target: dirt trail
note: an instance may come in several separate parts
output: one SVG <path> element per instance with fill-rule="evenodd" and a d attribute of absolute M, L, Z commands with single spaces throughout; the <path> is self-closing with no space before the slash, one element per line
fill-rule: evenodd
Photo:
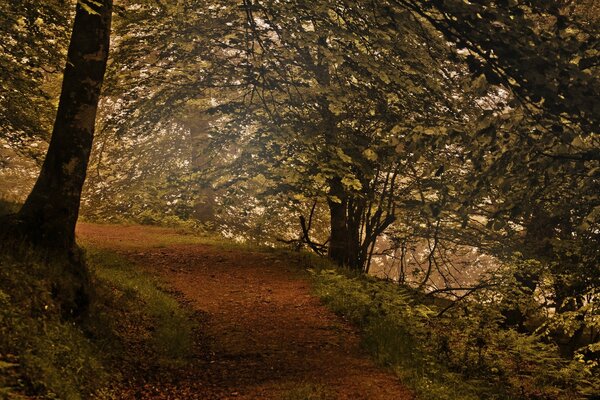
<path fill-rule="evenodd" d="M 198 365 L 169 379 L 160 378 L 144 383 L 144 389 L 130 391 L 131 398 L 206 399 L 284 399 L 294 388 L 314 385 L 334 399 L 412 399 L 411 395 L 398 381 L 394 375 L 377 367 L 360 348 L 358 335 L 346 322 L 329 311 L 311 294 L 306 275 L 289 261 L 267 253 L 260 253 L 200 244 L 181 244 L 173 231 L 166 229 L 79 224 L 78 236 L 87 243 L 116 250 L 138 264 L 157 274 L 185 299 L 201 316 L 200 335 L 206 343 Z"/>

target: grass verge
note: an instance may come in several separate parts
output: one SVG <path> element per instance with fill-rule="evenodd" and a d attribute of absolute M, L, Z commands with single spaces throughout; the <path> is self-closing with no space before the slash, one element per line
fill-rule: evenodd
<path fill-rule="evenodd" d="M 192 335 L 194 324 L 188 311 L 183 308 L 176 299 L 166 292 L 155 278 L 146 273 L 141 271 L 134 265 L 112 251 L 87 248 L 87 261 L 93 274 L 102 286 L 111 288 L 112 296 L 103 296 L 103 298 L 127 298 L 129 302 L 129 314 L 138 315 L 139 319 L 147 319 L 146 324 L 151 323 L 149 340 L 157 354 L 159 363 L 178 363 L 185 362 L 193 342 Z M 112 331 L 121 331 L 122 327 L 115 326 Z M 109 315 L 105 315 L 100 321 L 108 319 Z"/>
<path fill-rule="evenodd" d="M 46 398 L 57 398 L 69 400 L 89 397 L 110 378 L 100 358 L 92 341 L 88 340 L 82 326 L 61 319 L 60 312 L 53 299 L 51 286 L 47 277 L 47 267 L 34 260 L 15 259 L 9 256 L 3 256 L 0 260 L 0 363 L 4 366 L 0 370 L 0 398 L 19 398 L 23 395 L 41 395 Z"/>
<path fill-rule="evenodd" d="M 186 363 L 192 344 L 191 333 L 194 328 L 191 318 L 175 299 L 161 289 L 153 279 L 113 253 L 91 249 L 88 253 L 88 261 L 92 274 L 95 291 L 88 319 L 76 323 L 63 320 L 53 298 L 48 270 L 59 266 L 50 266 L 35 259 L 0 255 L 0 399 L 41 398 L 70 400 L 87 399 L 117 399 L 122 377 L 142 365 L 147 368 L 157 365 Z"/>
<path fill-rule="evenodd" d="M 392 283 L 364 276 L 353 276 L 338 270 L 320 268 L 313 271 L 314 290 L 329 308 L 361 329 L 365 347 L 379 363 L 393 369 L 405 384 L 413 389 L 419 399 L 425 400 L 526 399 L 594 399 L 600 386 L 600 379 L 596 378 L 597 366 L 587 365 L 577 360 L 560 359 L 557 347 L 544 342 L 537 337 L 499 328 L 500 320 L 492 305 L 474 301 L 464 303 L 441 315 L 434 305 L 425 306 L 410 291 Z"/>

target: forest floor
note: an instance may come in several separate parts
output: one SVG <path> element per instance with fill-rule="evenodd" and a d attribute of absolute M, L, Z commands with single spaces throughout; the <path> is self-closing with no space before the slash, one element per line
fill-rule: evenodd
<path fill-rule="evenodd" d="M 157 277 L 178 300 L 192 311 L 198 327 L 194 335 L 194 344 L 190 363 L 165 369 L 152 368 L 142 363 L 125 371 L 126 379 L 119 395 L 124 399 L 332 399 L 409 399 L 414 398 L 393 373 L 377 367 L 360 346 L 359 333 L 345 321 L 331 312 L 311 293 L 310 278 L 299 262 L 277 253 L 254 251 L 242 247 L 207 243 L 192 236 L 179 234 L 170 229 L 134 226 L 83 224 L 78 225 L 78 240 L 86 246 L 114 251 L 131 261 L 139 268 Z M 139 354 L 132 354 L 130 358 L 139 358 Z"/>

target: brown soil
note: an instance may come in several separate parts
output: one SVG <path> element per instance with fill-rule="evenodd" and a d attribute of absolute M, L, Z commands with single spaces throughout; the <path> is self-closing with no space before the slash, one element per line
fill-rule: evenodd
<path fill-rule="evenodd" d="M 377 367 L 360 347 L 358 334 L 348 323 L 328 310 L 311 294 L 307 274 L 293 261 L 272 254 L 198 243 L 190 244 L 193 240 L 175 240 L 177 234 L 172 230 L 156 228 L 79 224 L 78 237 L 85 243 L 116 250 L 144 268 L 160 276 L 186 303 L 197 311 L 200 329 L 197 363 L 170 375 L 156 374 L 130 380 L 136 383 L 123 392 L 123 398 L 142 399 L 285 399 L 301 387 L 319 388 L 320 397 L 292 397 L 318 399 L 412 399 L 411 395 L 393 374 Z"/>

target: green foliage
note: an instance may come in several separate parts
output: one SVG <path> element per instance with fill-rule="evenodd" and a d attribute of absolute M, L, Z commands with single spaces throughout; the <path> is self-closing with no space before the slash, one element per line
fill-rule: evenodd
<path fill-rule="evenodd" d="M 115 224 L 135 224 L 151 226 L 156 226 L 181 229 L 187 232 L 193 232 L 200 234 L 211 231 L 211 223 L 203 223 L 195 219 L 184 219 L 174 215 L 164 214 L 154 209 L 150 208 L 135 214 L 131 215 L 127 213 L 115 215 L 108 217 L 102 217 L 98 215 L 102 212 L 82 216 L 80 220 L 84 222 L 110 223 Z M 105 209 L 101 211 L 107 211 Z"/>
<path fill-rule="evenodd" d="M 598 51 L 598 3 L 586 0 L 579 2 L 550 0 L 542 3 L 524 0 L 467 2 L 456 0 L 442 2 L 406 0 L 399 3 L 424 16 L 450 40 L 463 50 L 472 71 L 497 84 L 504 84 L 516 93 L 518 98 L 540 116 L 551 120 L 558 133 L 566 133 L 573 128 L 589 133 L 597 132 L 600 85 L 598 66 L 596 62 Z M 492 28 L 485 30 L 480 28 L 485 25 Z"/>
<path fill-rule="evenodd" d="M 3 0 L 0 15 L 0 35 L 4 38 L 0 47 L 0 84 L 3 90 L 0 100 L 0 140 L 24 152 L 39 156 L 30 139 L 47 140 L 55 111 L 57 95 L 56 80 L 60 81 L 60 74 L 64 66 L 70 23 L 72 15 L 71 2 L 52 0 L 47 1 L 29 0 L 15 2 Z"/>
<path fill-rule="evenodd" d="M 509 399 L 513 398 L 534 399 L 583 399 L 599 387 L 596 365 L 561 358 L 555 345 L 549 344 L 536 335 L 521 334 L 511 329 L 502 328 L 501 304 L 490 299 L 464 300 L 446 309 L 434 304 L 427 307 L 410 291 L 388 282 L 362 277 L 349 277 L 332 270 L 323 270 L 314 274 L 317 293 L 329 307 L 363 329 L 365 346 L 382 363 L 391 367 L 425 399 Z"/>
<path fill-rule="evenodd" d="M 153 133 L 141 138 L 124 137 L 120 138 L 102 131 L 97 136 L 94 153 L 91 159 L 90 173 L 86 182 L 80 211 L 88 220 L 114 222 L 130 221 L 149 225 L 164 224 L 173 225 L 181 221 L 191 219 L 194 202 L 192 187 L 188 176 L 191 172 L 188 165 L 189 150 L 186 148 L 190 145 L 189 136 L 181 129 L 158 128 Z"/>

